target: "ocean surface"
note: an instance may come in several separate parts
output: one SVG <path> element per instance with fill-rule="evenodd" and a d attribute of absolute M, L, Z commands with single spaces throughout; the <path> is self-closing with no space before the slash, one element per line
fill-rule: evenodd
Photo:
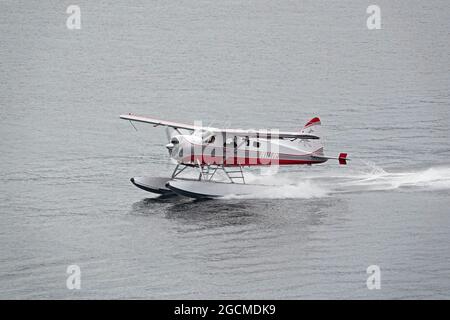
<path fill-rule="evenodd" d="M 367 30 L 367 1 L 178 1 L 31 1 L 0 0 L 0 299 L 100 299 L 107 298 L 156 299 L 417 299 L 450 299 L 450 3 L 446 1 L 376 1 L 381 9 L 382 29 Z M 275 128 L 298 131 L 313 116 L 321 117 L 326 154 L 333 156 L 346 151 L 352 159 L 346 167 L 331 161 L 319 166 L 246 170 L 247 177 L 278 184 L 269 194 L 197 202 L 186 198 L 160 199 L 131 185 L 129 178 L 142 175 L 168 176 L 174 168 L 167 155 L 165 129 L 137 123 L 136 130 L 118 115 L 129 112 L 180 122 L 202 121 L 209 126 L 244 128 Z M 81 7 L 81 30 L 68 30 L 66 8 L 73 3 Z M 81 271 L 81 289 L 69 290 L 66 285 L 68 265 L 78 265 Z M 367 289 L 368 266 L 380 266 L 381 289 Z"/>

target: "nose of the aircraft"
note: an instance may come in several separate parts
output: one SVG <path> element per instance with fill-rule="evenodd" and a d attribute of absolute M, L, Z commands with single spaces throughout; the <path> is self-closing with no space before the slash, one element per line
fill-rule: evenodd
<path fill-rule="evenodd" d="M 170 143 L 166 145 L 166 148 L 170 151 L 174 148 L 174 144 L 172 143 Z"/>

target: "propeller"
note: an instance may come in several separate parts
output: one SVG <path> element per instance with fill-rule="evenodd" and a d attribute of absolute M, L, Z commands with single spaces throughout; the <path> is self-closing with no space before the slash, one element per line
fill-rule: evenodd
<path fill-rule="evenodd" d="M 180 140 L 177 138 L 173 138 L 181 133 L 180 132 L 180 131 L 171 127 L 166 127 L 165 133 L 169 143 L 165 145 L 167 149 L 168 149 L 170 158 L 169 159 L 172 164 L 178 164 L 178 161 L 173 157 L 176 157 L 179 151 L 180 145 Z"/>
<path fill-rule="evenodd" d="M 170 127 L 166 127 L 165 130 L 166 136 L 169 142 L 171 140 L 174 135 L 174 132 L 176 132 L 175 129 L 174 129 Z"/>
<path fill-rule="evenodd" d="M 166 131 L 166 136 L 169 142 L 170 143 L 166 144 L 166 148 L 168 149 L 170 156 L 172 153 L 173 148 L 174 150 L 175 145 L 171 142 L 173 137 L 174 137 L 176 132 L 173 128 L 169 127 L 166 127 L 165 133 Z"/>

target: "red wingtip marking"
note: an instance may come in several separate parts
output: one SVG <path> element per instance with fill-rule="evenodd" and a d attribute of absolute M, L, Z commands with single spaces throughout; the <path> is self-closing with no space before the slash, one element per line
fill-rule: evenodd
<path fill-rule="evenodd" d="M 312 125 L 320 125 L 320 119 L 317 117 L 315 117 L 309 121 L 304 127 L 305 128 L 306 128 Z"/>

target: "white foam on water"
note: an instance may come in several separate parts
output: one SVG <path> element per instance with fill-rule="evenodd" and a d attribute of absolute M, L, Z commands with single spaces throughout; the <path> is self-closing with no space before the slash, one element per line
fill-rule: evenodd
<path fill-rule="evenodd" d="M 276 199 L 301 198 L 305 199 L 326 197 L 338 193 L 348 193 L 374 191 L 403 190 L 424 190 L 429 191 L 450 189 L 450 167 L 434 167 L 415 171 L 399 172 L 388 172 L 372 163 L 365 163 L 365 167 L 361 170 L 332 172 L 326 171 L 320 173 L 314 172 L 307 172 L 271 173 L 262 176 L 251 173 L 245 173 L 246 182 L 250 184 L 260 184 L 268 186 L 263 191 L 259 190 L 255 194 L 247 195 L 233 195 L 225 198 L 253 198 Z"/>
<path fill-rule="evenodd" d="M 283 174 L 278 174 L 274 172 L 270 174 L 264 175 L 256 175 L 252 173 L 245 173 L 246 183 L 262 185 L 267 186 L 262 189 L 260 188 L 254 193 L 246 195 L 231 195 L 224 198 L 226 199 L 274 199 L 280 199 L 299 198 L 306 199 L 324 197 L 328 195 L 329 191 L 318 183 L 306 178 L 297 177 L 297 178 Z"/>
<path fill-rule="evenodd" d="M 262 190 L 260 189 L 251 194 L 243 195 L 230 195 L 223 198 L 227 199 L 282 199 L 297 198 L 306 199 L 324 197 L 330 193 L 326 189 L 309 181 L 304 181 L 296 184 L 274 185 L 268 185 Z"/>
<path fill-rule="evenodd" d="M 450 189 L 450 168 L 442 167 L 435 167 L 423 170 L 404 172 L 390 173 L 383 170 L 381 168 L 377 170 L 355 178 L 355 180 L 350 182 L 354 186 L 359 186 L 363 191 L 364 189 L 371 190 L 392 190 L 404 188 L 413 188 L 429 190 L 441 190 Z"/>

